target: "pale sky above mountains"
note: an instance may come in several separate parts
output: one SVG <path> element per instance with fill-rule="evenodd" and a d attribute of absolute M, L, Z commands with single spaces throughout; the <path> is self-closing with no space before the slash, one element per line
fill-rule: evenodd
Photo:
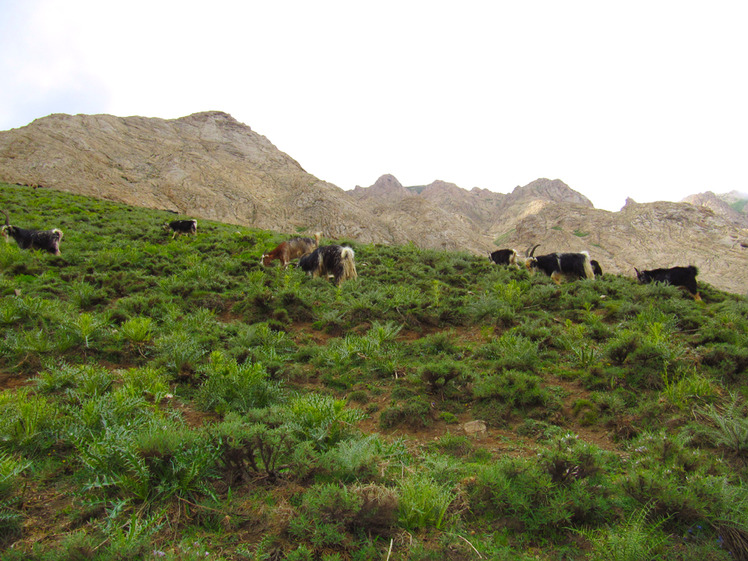
<path fill-rule="evenodd" d="M 639 202 L 674 200 L 705 191 L 748 191 L 744 162 L 748 153 L 748 79 L 746 71 L 748 4 L 742 0 L 705 2 L 662 0 L 618 3 L 594 1 L 388 1 L 188 1 L 0 0 L 0 130 L 15 129 L 49 113 L 135 115 L 170 119 L 206 110 L 223 110 L 265 136 L 314 175 L 345 189 L 373 184 L 380 175 L 391 172 L 403 185 L 422 185 L 440 179 L 467 189 L 477 186 L 505 193 L 541 177 L 560 179 L 592 200 L 596 207 L 618 211 L 628 195 Z"/>

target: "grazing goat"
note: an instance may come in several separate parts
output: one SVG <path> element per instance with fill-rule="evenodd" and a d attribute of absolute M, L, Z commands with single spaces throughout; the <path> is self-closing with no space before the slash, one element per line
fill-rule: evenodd
<path fill-rule="evenodd" d="M 314 277 L 332 275 L 336 285 L 340 285 L 341 281 L 357 278 L 357 273 L 355 265 L 355 255 L 352 248 L 337 245 L 321 246 L 310 253 L 301 257 L 299 261 L 299 267 L 306 272 Z"/>
<path fill-rule="evenodd" d="M 698 273 L 697 267 L 693 266 L 683 267 L 678 266 L 670 268 L 662 268 L 651 270 L 640 271 L 635 268 L 638 282 L 642 284 L 648 284 L 652 282 L 659 282 L 682 287 L 688 290 L 695 300 L 701 300 L 697 286 L 696 277 Z"/>
<path fill-rule="evenodd" d="M 516 250 L 512 249 L 502 249 L 492 252 L 488 252 L 488 256 L 490 261 L 498 265 L 511 265 L 519 268 L 519 263 L 520 259 Z"/>
<path fill-rule="evenodd" d="M 173 232 L 172 239 L 182 234 L 191 234 L 196 236 L 197 232 L 197 220 L 193 219 L 189 219 L 187 220 L 175 220 L 164 225 L 164 230 L 170 230 Z"/>
<path fill-rule="evenodd" d="M 58 229 L 44 230 L 36 230 L 24 229 L 10 225 L 8 214 L 4 211 L 0 211 L 6 218 L 5 224 L 2 228 L 2 234 L 8 243 L 8 236 L 12 237 L 21 249 L 38 249 L 46 251 L 55 255 L 61 255 L 59 247 L 61 241 L 63 237 L 62 231 Z"/>
<path fill-rule="evenodd" d="M 587 252 L 573 253 L 555 253 L 534 257 L 534 252 L 538 245 L 535 245 L 531 251 L 526 252 L 527 257 L 525 263 L 527 269 L 531 271 L 539 269 L 549 276 L 555 283 L 560 284 L 563 277 L 594 279 L 594 273 L 591 265 L 589 256 Z"/>
<path fill-rule="evenodd" d="M 595 277 L 602 276 L 603 272 L 601 267 L 598 261 L 594 260 L 591 260 L 590 263 L 591 266 Z"/>
<path fill-rule="evenodd" d="M 319 246 L 320 234 L 321 233 L 317 232 L 314 239 L 308 238 L 295 238 L 283 242 L 271 251 L 262 255 L 261 262 L 263 266 L 269 266 L 272 261 L 276 259 L 280 260 L 282 266 L 285 268 L 291 260 L 300 257 L 313 251 Z"/>

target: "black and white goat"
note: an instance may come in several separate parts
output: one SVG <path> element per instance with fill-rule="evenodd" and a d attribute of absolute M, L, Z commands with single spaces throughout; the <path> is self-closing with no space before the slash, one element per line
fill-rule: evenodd
<path fill-rule="evenodd" d="M 336 245 L 321 246 L 310 253 L 302 256 L 299 260 L 299 267 L 306 272 L 314 277 L 321 276 L 328 276 L 332 275 L 336 284 L 339 285 L 342 281 L 357 278 L 357 273 L 355 265 L 355 256 L 353 248 Z"/>
<path fill-rule="evenodd" d="M 190 234 L 196 236 L 197 232 L 197 220 L 193 219 L 189 219 L 185 220 L 176 220 L 168 223 L 163 226 L 164 230 L 170 230 L 173 232 L 172 239 L 182 234 Z"/>
<path fill-rule="evenodd" d="M 538 245 L 536 245 L 530 251 L 526 252 L 525 266 L 529 271 L 540 270 L 550 277 L 555 282 L 559 284 L 564 277 L 575 278 L 583 278 L 594 279 L 595 277 L 588 252 L 570 253 L 553 253 L 535 257 L 534 252 Z"/>
<path fill-rule="evenodd" d="M 514 266 L 519 268 L 521 259 L 515 249 L 501 249 L 493 252 L 488 252 L 488 256 L 490 261 L 498 265 L 505 265 Z"/>
<path fill-rule="evenodd" d="M 55 255 L 60 255 L 60 243 L 63 237 L 62 231 L 58 229 L 44 230 L 37 230 L 25 229 L 10 225 L 8 214 L 4 211 L 0 211 L 6 218 L 5 224 L 2 228 L 2 234 L 8 243 L 8 236 L 12 237 L 21 249 L 37 249 L 46 251 Z"/>
<path fill-rule="evenodd" d="M 642 284 L 648 284 L 654 282 L 660 282 L 685 288 L 692 295 L 695 300 L 701 300 L 698 290 L 696 279 L 698 272 L 698 268 L 692 265 L 687 267 L 682 267 L 678 266 L 670 268 L 662 268 L 651 270 L 640 271 L 635 268 L 638 282 Z"/>

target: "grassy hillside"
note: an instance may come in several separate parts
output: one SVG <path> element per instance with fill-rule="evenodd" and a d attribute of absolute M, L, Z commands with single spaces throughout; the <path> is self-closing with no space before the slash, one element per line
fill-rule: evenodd
<path fill-rule="evenodd" d="M 259 256 L 289 235 L 200 221 L 197 237 L 172 239 L 160 226 L 175 216 L 41 189 L 0 185 L 0 203 L 16 226 L 63 229 L 62 256 L 19 250 L 14 242 L 0 244 L 0 544 L 5 560 L 79 559 L 418 560 L 467 559 L 717 560 L 748 559 L 748 382 L 748 300 L 701 285 L 702 303 L 674 287 L 638 284 L 619 275 L 555 286 L 548 278 L 499 267 L 472 255 L 353 243 L 360 278 L 338 287 L 294 269 L 261 268 Z"/>

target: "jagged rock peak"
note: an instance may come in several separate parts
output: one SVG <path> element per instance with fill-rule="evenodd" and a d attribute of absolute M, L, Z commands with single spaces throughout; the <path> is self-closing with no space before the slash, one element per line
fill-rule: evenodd
<path fill-rule="evenodd" d="M 220 126 L 226 126 L 243 129 L 250 131 L 251 127 L 237 120 L 230 114 L 220 111 L 207 111 L 196 113 L 173 120 L 177 122 L 198 125 L 214 124 Z"/>
<path fill-rule="evenodd" d="M 453 183 L 447 182 L 440 180 L 435 180 L 424 188 L 421 194 L 425 194 L 436 191 L 440 192 L 453 193 L 462 193 L 466 191 Z"/>
<path fill-rule="evenodd" d="M 379 190 L 399 190 L 404 189 L 403 185 L 391 174 L 385 174 L 380 177 L 377 180 L 370 188 L 373 188 Z"/>
<path fill-rule="evenodd" d="M 214 111 L 207 111 L 199 112 L 177 119 L 178 120 L 205 120 L 209 119 L 214 120 L 226 120 L 234 122 L 238 122 L 229 114 L 225 112 L 216 110 Z"/>
<path fill-rule="evenodd" d="M 715 201 L 722 200 L 714 192 L 710 191 L 706 191 L 706 192 L 690 195 L 681 200 L 684 202 L 688 202 L 692 204 L 703 204 L 704 201 Z"/>
<path fill-rule="evenodd" d="M 593 204 L 587 197 L 572 189 L 562 181 L 557 179 L 553 180 L 544 178 L 540 178 L 523 187 L 516 187 L 510 196 L 514 199 L 526 199 L 530 198 L 547 200 L 553 202 L 558 202 L 574 204 L 591 208 L 595 208 Z"/>
<path fill-rule="evenodd" d="M 708 208 L 733 223 L 744 228 L 748 227 L 748 215 L 732 207 L 727 198 L 728 195 L 717 195 L 711 191 L 707 192 L 691 195 L 683 199 L 683 202 L 699 207 Z"/>
<path fill-rule="evenodd" d="M 366 199 L 376 197 L 381 200 L 386 200 L 401 199 L 407 197 L 413 196 L 392 174 L 385 174 L 378 178 L 374 184 L 368 187 L 362 187 L 357 185 L 350 193 L 356 198 L 361 199 Z"/>

